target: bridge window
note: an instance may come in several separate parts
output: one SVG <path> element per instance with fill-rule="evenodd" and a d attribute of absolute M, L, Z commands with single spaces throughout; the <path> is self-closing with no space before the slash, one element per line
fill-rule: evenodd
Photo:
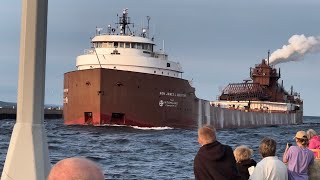
<path fill-rule="evenodd" d="M 131 48 L 136 48 L 137 46 L 137 44 L 135 43 L 131 43 Z"/>
<path fill-rule="evenodd" d="M 118 42 L 114 42 L 114 48 L 118 48 Z"/>
<path fill-rule="evenodd" d="M 141 43 L 137 43 L 137 49 L 142 49 L 142 44 Z"/>
<path fill-rule="evenodd" d="M 128 42 L 125 43 L 125 48 L 130 48 L 130 43 Z"/>
<path fill-rule="evenodd" d="M 97 48 L 101 48 L 102 46 L 102 42 L 97 42 L 92 44 L 95 46 L 93 47 Z"/>
<path fill-rule="evenodd" d="M 120 42 L 119 45 L 120 48 L 124 48 L 124 43 L 122 42 Z"/>
<path fill-rule="evenodd" d="M 105 42 L 103 42 L 102 47 L 105 48 L 109 45 Z"/>
<path fill-rule="evenodd" d="M 107 45 L 108 48 L 113 48 L 113 42 L 108 42 Z"/>
<path fill-rule="evenodd" d="M 142 44 L 142 48 L 145 50 L 149 50 L 149 44 Z"/>
<path fill-rule="evenodd" d="M 167 63 L 167 67 L 170 67 L 170 63 Z"/>

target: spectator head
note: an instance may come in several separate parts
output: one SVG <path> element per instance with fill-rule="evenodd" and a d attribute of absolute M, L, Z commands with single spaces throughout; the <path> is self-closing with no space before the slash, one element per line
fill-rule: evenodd
<path fill-rule="evenodd" d="M 209 126 L 206 126 L 199 128 L 198 133 L 198 140 L 199 144 L 203 145 L 211 143 L 215 141 L 216 141 L 216 132 L 215 128 Z"/>
<path fill-rule="evenodd" d="M 298 146 L 301 146 L 306 147 L 308 144 L 308 140 L 307 135 L 305 131 L 298 131 L 295 136 L 294 138 L 296 139 L 296 142 Z"/>
<path fill-rule="evenodd" d="M 310 140 L 312 137 L 317 135 L 316 131 L 312 129 L 309 129 L 306 133 L 308 139 Z"/>
<path fill-rule="evenodd" d="M 263 158 L 271 156 L 275 156 L 276 150 L 276 145 L 277 145 L 275 140 L 266 137 L 261 140 L 259 148 L 259 152 Z"/>
<path fill-rule="evenodd" d="M 102 171 L 99 166 L 92 161 L 85 158 L 75 157 L 70 158 L 64 159 L 56 163 L 52 168 L 48 176 L 47 180 L 104 180 L 104 175 Z"/>
<path fill-rule="evenodd" d="M 237 163 L 239 163 L 245 160 L 251 159 L 253 152 L 253 150 L 244 145 L 240 145 L 242 146 L 238 146 L 234 151 L 234 155 Z"/>

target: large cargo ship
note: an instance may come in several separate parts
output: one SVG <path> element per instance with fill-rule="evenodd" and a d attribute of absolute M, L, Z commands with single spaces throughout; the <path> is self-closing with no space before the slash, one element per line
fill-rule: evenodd
<path fill-rule="evenodd" d="M 150 127 L 196 128 L 205 124 L 213 125 L 217 128 L 226 128 L 249 127 L 284 124 L 295 124 L 302 123 L 302 101 L 293 93 L 288 93 L 277 82 L 281 75 L 265 61 L 251 70 L 252 83 L 230 84 L 223 92 L 218 101 L 209 101 L 197 98 L 195 94 L 195 89 L 190 82 L 182 77 L 183 70 L 179 63 L 171 61 L 164 50 L 155 51 L 155 43 L 154 38 L 150 37 L 149 28 L 150 17 L 147 17 L 148 23 L 147 27 L 142 29 L 142 33 L 136 33 L 132 28 L 132 24 L 126 8 L 113 28 L 110 24 L 104 34 L 100 28 L 96 28 L 96 36 L 91 40 L 92 48 L 85 50 L 84 54 L 77 57 L 76 66 L 78 70 L 65 73 L 64 78 L 64 123 L 69 125 L 73 124 L 80 125 L 121 125 Z"/>

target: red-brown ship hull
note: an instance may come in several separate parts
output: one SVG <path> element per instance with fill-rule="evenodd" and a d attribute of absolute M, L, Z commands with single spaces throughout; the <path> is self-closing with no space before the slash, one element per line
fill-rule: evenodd
<path fill-rule="evenodd" d="M 251 127 L 277 125 L 298 124 L 303 123 L 303 106 L 297 111 L 277 113 L 263 112 L 247 112 L 216 107 L 210 105 L 209 101 L 198 99 L 195 95 L 195 89 L 191 87 L 188 81 L 182 79 L 150 74 L 108 69 L 91 69 L 70 72 L 65 74 L 64 79 L 64 123 L 70 125 L 72 124 L 77 125 L 124 125 L 144 127 L 163 127 L 186 128 L 196 128 L 200 126 L 209 124 L 214 126 L 218 129 L 223 128 L 230 128 Z"/>
<path fill-rule="evenodd" d="M 198 100 L 195 95 L 195 90 L 190 85 L 188 81 L 182 79 L 156 75 L 141 73 L 108 69 L 90 69 L 70 72 L 65 74 L 64 79 L 64 120 L 65 124 L 89 124 L 96 125 L 113 124 L 128 125 L 146 127 L 163 127 L 165 126 L 183 128 L 192 128 L 197 127 L 196 112 Z"/>

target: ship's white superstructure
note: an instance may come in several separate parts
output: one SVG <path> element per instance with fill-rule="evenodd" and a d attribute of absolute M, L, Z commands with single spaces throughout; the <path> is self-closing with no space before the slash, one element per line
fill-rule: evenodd
<path fill-rule="evenodd" d="M 108 25 L 108 32 L 104 34 L 101 32 L 102 28 L 97 28 L 96 36 L 92 40 L 92 48 L 85 50 L 84 54 L 77 57 L 76 65 L 78 70 L 81 70 L 97 68 L 103 68 L 120 70 L 138 72 L 172 77 L 181 79 L 183 71 L 181 66 L 179 63 L 168 60 L 168 56 L 162 49 L 158 52 L 154 52 L 154 38 L 149 38 L 148 35 L 149 28 L 143 29 L 142 33 L 137 36 L 132 33 L 126 33 L 126 29 L 130 21 L 127 16 L 127 8 L 123 12 L 123 16 L 119 20 L 119 24 L 125 24 L 120 26 L 119 32 L 117 35 L 117 30 Z"/>

